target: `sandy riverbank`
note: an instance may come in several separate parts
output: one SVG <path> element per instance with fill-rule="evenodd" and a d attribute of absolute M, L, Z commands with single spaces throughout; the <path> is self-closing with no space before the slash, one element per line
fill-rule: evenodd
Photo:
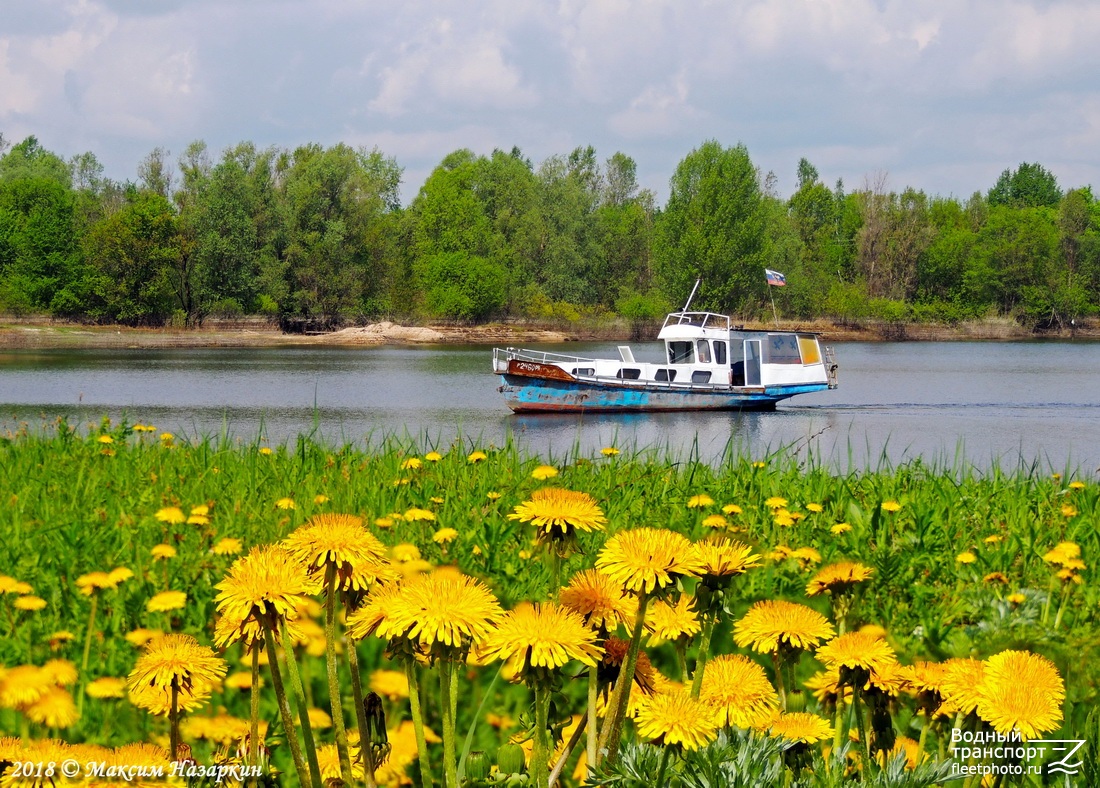
<path fill-rule="evenodd" d="M 623 327 L 581 327 L 562 330 L 521 324 L 501 323 L 467 326 L 444 325 L 408 326 L 386 321 L 322 334 L 287 334 L 261 321 L 237 321 L 231 324 L 212 323 L 200 329 L 149 329 L 108 326 L 92 326 L 33 319 L 0 321 L 0 348 L 113 348 L 226 347 L 291 346 L 367 346 L 417 344 L 458 344 L 517 345 L 578 341 L 629 341 L 629 330 Z M 955 341 L 964 340 L 1013 341 L 1039 338 L 1076 339 L 1100 339 L 1100 326 L 1094 321 L 1071 331 L 1051 332 L 1038 335 L 1007 319 L 993 319 L 953 325 L 929 324 L 847 326 L 819 320 L 810 322 L 782 321 L 781 329 L 819 332 L 826 341 Z M 745 328 L 773 328 L 772 324 L 746 323 Z M 654 326 L 641 341 L 653 340 L 659 326 Z"/>

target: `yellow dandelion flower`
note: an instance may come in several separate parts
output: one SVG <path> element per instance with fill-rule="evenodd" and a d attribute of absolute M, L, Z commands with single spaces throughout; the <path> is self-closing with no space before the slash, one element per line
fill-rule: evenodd
<path fill-rule="evenodd" d="M 436 521 L 437 517 L 432 511 L 425 509 L 413 507 L 407 510 L 402 516 L 404 521 L 413 522 L 421 521 L 432 522 Z"/>
<path fill-rule="evenodd" d="M 72 696 L 68 691 L 60 688 L 53 688 L 36 701 L 25 708 L 24 713 L 31 722 L 51 728 L 61 729 L 71 727 L 78 720 L 80 716 Z"/>
<path fill-rule="evenodd" d="M 735 504 L 727 504 L 722 507 L 723 512 L 728 515 L 736 515 L 742 513 L 742 508 Z"/>
<path fill-rule="evenodd" d="M 645 623 L 646 629 L 652 633 L 648 643 L 651 648 L 666 642 L 693 636 L 699 632 L 701 627 L 698 615 L 692 608 L 693 598 L 682 593 L 675 604 L 669 604 L 661 599 L 650 606 Z"/>
<path fill-rule="evenodd" d="M 636 606 L 631 599 L 625 596 L 621 586 L 615 581 L 598 570 L 593 569 L 580 572 L 574 576 L 568 585 L 560 591 L 559 599 L 562 606 L 580 615 L 589 626 L 597 630 L 614 630 L 619 624 L 631 621 L 636 611 Z"/>
<path fill-rule="evenodd" d="M 221 539 L 212 547 L 211 552 L 217 555 L 235 555 L 240 553 L 243 548 L 242 543 L 240 539 L 227 537 Z"/>
<path fill-rule="evenodd" d="M 1061 511 L 1062 515 L 1068 518 L 1075 517 L 1078 513 L 1077 508 L 1071 504 L 1063 504 L 1061 507 Z"/>
<path fill-rule="evenodd" d="M 146 610 L 149 612 L 166 612 L 183 608 L 187 600 L 187 593 L 180 591 L 170 591 L 159 592 L 146 602 Z"/>
<path fill-rule="evenodd" d="M 154 559 L 166 559 L 175 557 L 177 553 L 176 549 L 172 546 L 167 544 L 159 544 L 150 549 L 150 553 Z"/>
<path fill-rule="evenodd" d="M 487 458 L 487 454 L 483 451 L 477 450 L 470 453 L 467 457 L 467 462 L 471 464 L 485 461 Z"/>
<path fill-rule="evenodd" d="M 713 707 L 681 690 L 653 694 L 639 704 L 635 717 L 635 724 L 639 735 L 661 745 L 677 745 L 686 750 L 695 750 L 705 746 L 715 739 L 720 725 L 719 716 Z"/>
<path fill-rule="evenodd" d="M 364 590 L 375 582 L 386 570 L 384 558 L 387 548 L 364 527 L 362 518 L 350 514 L 322 513 L 315 516 L 284 539 L 283 545 L 291 555 L 306 567 L 307 572 L 319 579 L 324 577 L 329 567 L 333 568 L 335 585 L 339 589 Z"/>
<path fill-rule="evenodd" d="M 36 665 L 20 665 L 8 670 L 0 683 L 0 707 L 7 708 L 22 708 L 39 700 L 56 686 L 51 676 Z"/>
<path fill-rule="evenodd" d="M 696 557 L 702 565 L 698 574 L 712 578 L 728 578 L 745 572 L 760 565 L 761 556 L 753 553 L 751 547 L 743 543 L 723 538 L 714 538 L 705 540 L 694 545 Z"/>
<path fill-rule="evenodd" d="M 250 671 L 240 671 L 229 675 L 224 681 L 224 687 L 228 689 L 241 690 L 241 691 L 251 689 L 252 685 L 252 676 Z M 262 679 L 257 686 L 262 687 L 263 685 Z"/>
<path fill-rule="evenodd" d="M 852 526 L 846 522 L 842 522 L 834 525 L 830 528 L 830 532 L 835 535 L 840 535 L 852 530 Z"/>
<path fill-rule="evenodd" d="M 983 582 L 992 583 L 990 584 L 998 583 L 1007 585 L 1009 581 L 1008 577 L 1004 574 L 1000 572 L 992 572 L 987 574 L 983 578 Z"/>
<path fill-rule="evenodd" d="M 406 562 L 421 559 L 421 554 L 419 549 L 415 544 L 407 543 L 402 543 L 393 546 L 390 550 L 391 560 L 398 562 Z"/>
<path fill-rule="evenodd" d="M 315 707 L 310 707 L 307 712 L 311 727 L 315 730 L 324 730 L 332 727 L 332 719 L 330 715 L 323 710 Z"/>
<path fill-rule="evenodd" d="M 548 479 L 558 476 L 559 472 L 555 467 L 547 465 L 539 465 L 531 472 L 531 478 L 542 481 Z"/>
<path fill-rule="evenodd" d="M 440 496 L 433 496 L 428 500 L 432 503 L 439 505 L 444 503 L 445 499 Z"/>
<path fill-rule="evenodd" d="M 751 464 L 754 469 L 761 469 L 766 467 L 766 462 L 762 461 L 756 461 Z"/>
<path fill-rule="evenodd" d="M 275 503 L 275 507 L 284 510 L 292 510 L 296 509 L 296 504 L 293 498 L 287 497 L 279 498 Z"/>
<path fill-rule="evenodd" d="M 994 545 L 999 543 L 1003 541 L 1004 537 L 999 534 L 994 534 L 984 538 L 983 543 L 990 545 Z"/>
<path fill-rule="evenodd" d="M 763 668 L 744 655 L 720 655 L 708 661 L 705 666 L 699 699 L 721 712 L 721 721 L 727 726 L 743 728 L 755 728 L 771 720 L 779 707 L 779 699 Z"/>
<path fill-rule="evenodd" d="M 429 451 L 425 456 L 426 461 L 435 463 L 441 461 L 444 455 L 436 451 Z"/>
<path fill-rule="evenodd" d="M 1006 600 L 1013 604 L 1017 605 L 1021 604 L 1026 601 L 1026 597 L 1024 594 L 1017 592 L 1005 596 Z"/>
<path fill-rule="evenodd" d="M 417 577 L 406 582 L 401 588 L 395 599 L 388 601 L 383 620 L 377 626 L 376 635 L 388 639 L 399 638 L 418 643 L 428 649 L 436 645 L 456 649 L 468 648 L 472 644 L 481 642 L 493 629 L 494 624 L 502 613 L 499 603 L 490 590 L 479 580 L 456 573 L 437 573 Z M 354 628 L 353 618 L 349 618 L 348 625 L 349 633 Z"/>
<path fill-rule="evenodd" d="M 216 607 L 225 620 L 234 624 L 234 628 L 223 628 L 217 642 L 221 645 L 237 640 L 248 632 L 260 633 L 255 628 L 245 626 L 261 618 L 268 626 L 279 620 L 298 618 L 299 609 L 309 595 L 319 591 L 316 581 L 307 576 L 297 561 L 279 544 L 252 548 L 249 554 L 234 561 L 224 579 L 214 586 L 219 592 L 215 599 Z"/>
<path fill-rule="evenodd" d="M 435 543 L 442 544 L 446 544 L 454 540 L 458 535 L 457 529 L 451 528 L 441 528 L 434 533 L 432 538 Z"/>
<path fill-rule="evenodd" d="M 145 628 L 138 628 L 126 634 L 124 638 L 135 647 L 139 648 L 143 646 L 151 640 L 163 634 L 162 630 Z"/>
<path fill-rule="evenodd" d="M 798 649 L 812 649 L 823 640 L 833 636 L 834 628 L 826 618 L 816 611 L 804 605 L 778 600 L 763 600 L 753 604 L 742 618 L 734 625 L 734 640 L 741 648 L 750 647 L 756 652 L 766 654 L 777 651 L 781 646 Z"/>
<path fill-rule="evenodd" d="M 119 699 L 125 697 L 125 682 L 122 678 L 107 677 L 103 677 L 94 680 L 89 683 L 85 689 L 86 694 L 90 697 L 96 699 Z"/>
<path fill-rule="evenodd" d="M 1080 548 L 1075 542 L 1065 541 L 1058 544 L 1043 556 L 1043 560 L 1048 563 L 1059 565 L 1065 565 L 1068 561 L 1079 558 L 1081 553 Z"/>
<path fill-rule="evenodd" d="M 873 671 L 896 663 L 896 656 L 894 651 L 886 641 L 877 635 L 863 632 L 849 632 L 834 638 L 817 649 L 816 656 L 827 668 L 840 670 L 843 677 L 843 669 Z"/>
<path fill-rule="evenodd" d="M 258 448 L 258 454 L 265 456 L 269 456 L 273 454 L 273 450 L 269 447 L 266 446 Z"/>
<path fill-rule="evenodd" d="M 833 728 L 828 721 L 812 713 L 798 712 L 794 713 L 783 713 L 769 726 L 769 734 L 774 737 L 781 738 L 796 742 L 813 745 L 820 741 L 831 739 L 833 735 Z"/>
<path fill-rule="evenodd" d="M 505 614 L 496 628 L 484 641 L 483 651 L 488 658 L 505 660 L 522 659 L 525 667 L 556 669 L 573 659 L 594 667 L 602 655 L 595 641 L 595 632 L 586 626 L 580 615 L 551 603 L 539 605 L 525 604 Z"/>
<path fill-rule="evenodd" d="M 629 591 L 637 593 L 649 593 L 673 585 L 679 576 L 698 576 L 703 569 L 703 565 L 690 541 L 682 535 L 668 530 L 649 528 L 639 528 L 617 533 L 609 539 L 597 557 L 596 564 L 598 569 L 611 577 Z"/>
<path fill-rule="evenodd" d="M 961 713 L 965 716 L 975 710 L 980 699 L 979 689 L 984 673 L 985 663 L 979 660 L 964 658 L 952 658 L 943 663 L 943 674 L 940 691 L 944 701 L 937 713 L 949 715 Z"/>
<path fill-rule="evenodd" d="M 13 604 L 16 609 L 27 611 L 37 611 L 46 607 L 47 603 L 45 599 L 34 595 L 25 595 L 17 598 Z"/>
<path fill-rule="evenodd" d="M 495 491 L 491 491 L 486 494 L 487 499 L 491 501 L 495 501 L 499 500 L 503 495 L 499 492 Z"/>
<path fill-rule="evenodd" d="M 977 558 L 973 552 L 965 551 L 956 555 L 956 561 L 961 564 L 967 565 L 976 562 Z"/>
<path fill-rule="evenodd" d="M 1060 727 L 1063 716 L 1062 705 L 1065 699 L 1064 682 L 1053 663 L 1045 657 L 1027 652 L 1007 650 L 986 659 L 982 678 L 977 688 L 977 714 L 1001 734 L 1016 732 L 1026 740 L 1037 738 Z"/>
<path fill-rule="evenodd" d="M 16 579 L 6 575 L 0 575 L 0 593 L 14 593 L 18 582 Z"/>
<path fill-rule="evenodd" d="M 210 648 L 202 645 L 190 635 L 170 634 L 157 637 L 147 644 L 128 677 L 127 684 L 133 690 L 148 686 L 170 690 L 174 684 L 179 689 L 189 689 L 196 683 L 212 685 L 226 674 L 228 667 L 225 661 L 216 656 Z"/>
<path fill-rule="evenodd" d="M 1069 488 L 1075 490 L 1080 490 L 1086 487 L 1085 483 L 1078 480 L 1076 480 L 1069 483 Z"/>
<path fill-rule="evenodd" d="M 71 661 L 63 659 L 54 659 L 48 661 L 42 666 L 42 670 L 47 674 L 56 685 L 61 686 L 69 686 L 76 683 L 78 676 L 78 672 L 75 665 Z"/>
<path fill-rule="evenodd" d="M 806 504 L 806 509 L 811 512 L 816 513 L 822 512 L 824 507 L 820 504 L 811 502 Z"/>
<path fill-rule="evenodd" d="M 901 504 L 895 500 L 886 500 L 881 505 L 881 509 L 889 513 L 894 513 L 898 511 L 902 508 Z"/>
<path fill-rule="evenodd" d="M 820 563 L 822 559 L 819 551 L 811 547 L 802 547 L 796 549 L 791 552 L 790 557 L 797 559 L 800 563 L 802 568 L 805 569 L 809 566 L 815 564 Z"/>
<path fill-rule="evenodd" d="M 193 525 L 207 525 L 210 521 L 209 516 L 192 514 L 188 516 L 186 522 Z"/>
<path fill-rule="evenodd" d="M 857 562 L 842 561 L 824 567 L 815 574 L 806 587 L 807 595 L 812 596 L 824 593 L 835 594 L 844 594 L 850 592 L 856 584 L 867 580 L 874 571 L 870 568 Z"/>
<path fill-rule="evenodd" d="M 601 454 L 606 457 L 611 457 L 616 456 L 620 454 L 620 450 L 614 447 L 605 447 L 601 449 Z"/>
<path fill-rule="evenodd" d="M 577 531 L 602 531 L 607 521 L 605 515 L 594 499 L 586 493 L 559 488 L 543 488 L 533 492 L 528 500 L 516 506 L 511 514 L 507 514 L 509 519 L 533 524 L 539 531 L 540 535 L 551 538 L 565 538 Z"/>
<path fill-rule="evenodd" d="M 313 501 L 315 505 L 323 505 L 329 502 L 330 498 L 326 495 L 322 494 L 318 494 L 314 496 Z"/>
<path fill-rule="evenodd" d="M 25 595 L 32 594 L 34 589 L 31 585 L 25 582 L 17 582 L 11 587 L 11 592 L 21 595 Z"/>
<path fill-rule="evenodd" d="M 687 503 L 688 508 L 704 508 L 714 504 L 713 498 L 706 494 L 698 494 L 690 497 Z"/>
<path fill-rule="evenodd" d="M 374 520 L 373 523 L 377 528 L 384 529 L 388 529 L 392 527 L 394 523 L 393 519 L 389 517 L 379 517 Z"/>
<path fill-rule="evenodd" d="M 172 524 L 181 524 L 186 521 L 186 517 L 182 510 L 178 507 L 166 507 L 158 510 L 155 514 L 155 519 L 161 522 Z"/>
<path fill-rule="evenodd" d="M 770 509 L 775 510 L 782 509 L 788 505 L 788 500 L 785 498 L 777 496 L 773 496 L 765 499 L 765 506 Z"/>
<path fill-rule="evenodd" d="M 897 697 L 904 691 L 908 691 L 911 687 L 911 681 L 912 671 L 907 667 L 895 662 L 884 662 L 871 671 L 865 690 L 874 690 L 891 697 Z"/>
<path fill-rule="evenodd" d="M 423 464 L 421 459 L 414 457 L 404 460 L 400 465 L 400 470 L 416 470 L 421 468 Z"/>
<path fill-rule="evenodd" d="M 162 432 L 159 436 L 160 441 L 165 444 L 171 444 L 175 439 L 174 434 L 169 432 Z"/>
<path fill-rule="evenodd" d="M 409 697 L 409 683 L 406 675 L 403 671 L 381 670 L 371 672 L 369 683 L 369 690 L 391 701 L 397 701 Z"/>
<path fill-rule="evenodd" d="M 788 527 L 793 525 L 796 521 L 789 511 L 781 509 L 774 513 L 773 522 L 776 526 L 783 527 Z"/>

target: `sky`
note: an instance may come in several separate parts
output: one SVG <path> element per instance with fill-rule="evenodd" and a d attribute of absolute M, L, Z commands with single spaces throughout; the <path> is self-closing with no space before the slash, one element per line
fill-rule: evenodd
<path fill-rule="evenodd" d="M 0 131 L 10 143 L 34 134 L 44 147 L 66 158 L 91 150 L 114 180 L 136 180 L 139 162 L 158 146 L 177 158 L 191 141 L 204 140 L 214 156 L 241 141 L 290 149 L 308 143 L 377 148 L 404 167 L 402 195 L 407 204 L 442 157 L 461 147 L 483 154 L 518 146 L 534 163 L 591 144 L 602 161 L 619 150 L 636 160 L 640 184 L 667 200 L 669 179 L 684 156 L 709 138 L 728 146 L 744 144 L 759 170 L 775 172 L 781 196 L 795 191 L 798 160 L 806 157 L 830 186 L 842 177 L 848 190 L 876 184 L 962 198 L 990 188 L 1004 169 L 1039 161 L 1067 188 L 1100 183 L 1100 3 L 1095 0 L 486 0 L 5 0 L 0 22 Z"/>

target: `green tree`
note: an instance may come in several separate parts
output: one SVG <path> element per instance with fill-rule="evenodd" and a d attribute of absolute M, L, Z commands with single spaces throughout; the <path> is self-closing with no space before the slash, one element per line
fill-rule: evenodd
<path fill-rule="evenodd" d="M 180 246 L 176 213 L 170 201 L 161 195 L 147 190 L 131 189 L 121 210 L 107 216 L 92 226 L 84 240 L 84 251 L 89 264 L 94 267 L 96 274 L 93 290 L 94 300 L 90 305 L 90 316 L 131 325 L 162 325 L 179 306 L 172 277 L 178 269 Z"/>
<path fill-rule="evenodd" d="M 1063 197 L 1055 176 L 1038 163 L 1030 163 L 1024 162 L 1014 171 L 1005 169 L 987 196 L 990 206 L 1037 207 L 1056 208 Z"/>
<path fill-rule="evenodd" d="M 467 255 L 463 252 L 452 252 L 434 255 L 424 262 L 423 282 L 425 287 L 426 305 L 432 314 L 450 319 L 471 320 L 482 320 L 501 310 L 506 303 L 508 274 L 504 267 L 485 258 Z"/>
<path fill-rule="evenodd" d="M 710 140 L 691 152 L 678 166 L 671 180 L 669 200 L 655 227 L 654 256 L 661 283 L 671 302 L 676 303 L 686 298 L 696 278 L 704 280 L 696 304 L 697 308 L 734 312 L 760 311 L 766 301 L 764 269 L 769 261 L 771 240 L 766 234 L 768 215 L 757 172 L 744 145 L 724 149 L 717 141 Z"/>

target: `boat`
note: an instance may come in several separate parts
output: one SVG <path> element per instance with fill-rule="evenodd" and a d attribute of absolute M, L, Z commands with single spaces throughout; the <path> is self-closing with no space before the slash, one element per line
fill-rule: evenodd
<path fill-rule="evenodd" d="M 731 326 L 729 317 L 709 312 L 680 311 L 668 314 L 657 338 L 664 344 L 659 362 L 638 362 L 631 345 L 618 346 L 619 358 L 592 358 L 510 347 L 493 349 L 493 370 L 503 379 L 499 391 L 513 412 L 632 412 L 718 410 L 775 410 L 776 404 L 795 395 L 837 388 L 837 366 L 833 349 L 822 345 L 819 335 L 813 332 L 754 330 Z"/>

